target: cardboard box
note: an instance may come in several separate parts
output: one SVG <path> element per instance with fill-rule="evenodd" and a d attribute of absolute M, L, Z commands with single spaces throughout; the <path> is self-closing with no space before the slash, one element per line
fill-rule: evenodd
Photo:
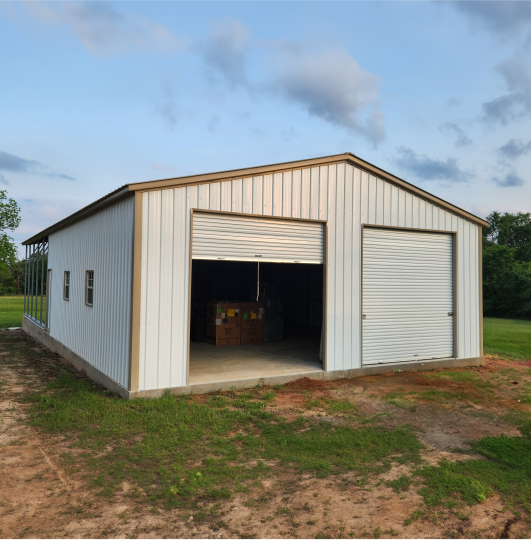
<path fill-rule="evenodd" d="M 262 302 L 244 302 L 242 305 L 241 341 L 242 344 L 263 343 L 264 315 L 264 307 Z"/>
<path fill-rule="evenodd" d="M 239 345 L 241 337 L 241 303 L 213 302 L 208 302 L 206 309 L 206 326 L 207 342 L 218 346 L 227 345 Z"/>

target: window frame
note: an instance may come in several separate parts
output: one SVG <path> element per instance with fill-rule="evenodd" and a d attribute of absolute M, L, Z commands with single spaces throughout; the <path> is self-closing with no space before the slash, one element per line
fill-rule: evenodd
<path fill-rule="evenodd" d="M 63 300 L 68 301 L 70 300 L 70 294 L 69 296 L 70 290 L 70 271 L 64 271 L 63 284 Z"/>
<path fill-rule="evenodd" d="M 92 270 L 86 270 L 85 281 L 85 305 L 90 306 L 88 307 L 93 307 L 94 295 L 94 271 Z M 91 291 L 92 301 L 93 302 L 89 303 L 89 290 Z M 92 285 L 88 285 L 90 281 L 92 281 Z"/>

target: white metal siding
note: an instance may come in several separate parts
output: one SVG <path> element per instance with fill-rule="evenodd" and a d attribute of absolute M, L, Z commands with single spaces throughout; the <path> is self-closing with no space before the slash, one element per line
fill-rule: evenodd
<path fill-rule="evenodd" d="M 50 323 L 50 335 L 59 341 L 123 387 L 128 388 L 129 368 L 131 297 L 132 256 L 134 212 L 134 196 L 122 201 L 51 235 L 49 239 L 49 267 L 52 271 Z M 93 307 L 85 306 L 85 274 L 87 270 L 94 270 L 94 292 Z M 70 271 L 70 301 L 63 300 L 63 283 L 64 271 Z"/>
<path fill-rule="evenodd" d="M 327 255 L 327 369 L 331 371 L 361 367 L 361 224 L 370 224 L 452 231 L 457 231 L 457 270 L 458 354 L 460 358 L 479 357 L 478 227 L 381 179 L 348 164 L 331 165 L 200 185 L 145 192 L 143 196 L 141 329 L 140 340 L 140 390 L 185 385 L 188 353 L 188 322 L 191 208 L 274 216 L 328 220 Z"/>
<path fill-rule="evenodd" d="M 363 235 L 363 325 L 363 365 L 440 358 L 450 358 L 454 356 L 453 341 L 453 307 L 453 239 L 451 234 L 418 232 L 388 229 L 364 228 Z"/>
<path fill-rule="evenodd" d="M 317 222 L 293 221 L 275 219 L 257 218 L 227 214 L 195 212 L 193 218 L 192 259 L 251 261 L 320 264 L 324 263 L 324 224 Z"/>

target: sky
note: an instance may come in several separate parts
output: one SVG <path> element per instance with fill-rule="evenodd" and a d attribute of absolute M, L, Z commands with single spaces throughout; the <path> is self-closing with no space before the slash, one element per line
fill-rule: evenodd
<path fill-rule="evenodd" d="M 349 152 L 483 218 L 492 212 L 531 212 L 531 1 L 297 2 L 102 2 L 0 2 L 0 12 L 0 188 L 20 204 L 22 221 L 12 238 L 20 242 L 126 183 L 249 167 Z"/>

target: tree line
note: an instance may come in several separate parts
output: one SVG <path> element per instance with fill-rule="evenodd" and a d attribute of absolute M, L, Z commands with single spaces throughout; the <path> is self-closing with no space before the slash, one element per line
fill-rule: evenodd
<path fill-rule="evenodd" d="M 491 317 L 524 318 L 531 317 L 531 213 L 520 213 L 516 214 L 493 212 L 486 218 L 489 223 L 489 227 L 483 229 L 483 280 L 484 316 Z"/>

